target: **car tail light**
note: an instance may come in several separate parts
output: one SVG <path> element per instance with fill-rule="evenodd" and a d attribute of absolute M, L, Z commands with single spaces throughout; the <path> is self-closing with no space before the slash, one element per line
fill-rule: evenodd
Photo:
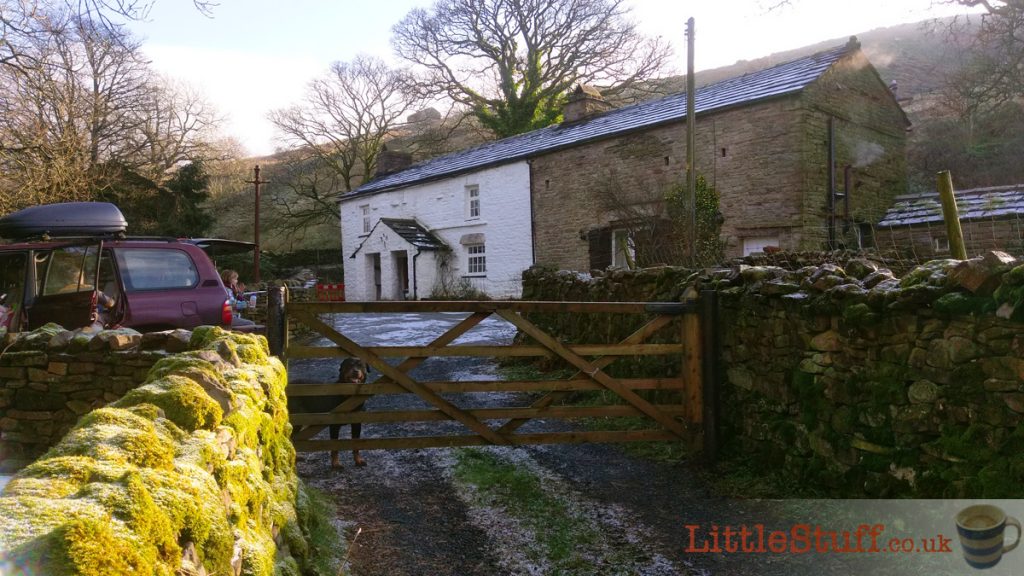
<path fill-rule="evenodd" d="M 230 300 L 226 299 L 222 306 L 222 324 L 226 327 L 230 327 L 232 323 L 232 310 Z"/>

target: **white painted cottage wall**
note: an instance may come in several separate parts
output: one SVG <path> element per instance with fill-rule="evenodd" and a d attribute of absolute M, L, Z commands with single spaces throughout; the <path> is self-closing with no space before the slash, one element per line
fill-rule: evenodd
<path fill-rule="evenodd" d="M 376 287 L 373 279 L 372 262 L 368 257 L 373 254 L 379 254 L 382 280 L 381 300 L 395 300 L 401 297 L 400 290 L 397 284 L 398 275 L 392 253 L 396 251 L 403 251 L 408 254 L 407 271 L 411 278 L 413 264 L 411 260 L 417 249 L 383 224 L 375 226 L 370 235 L 361 237 L 362 247 L 354 259 L 345 259 L 346 299 L 355 300 L 376 300 Z M 350 262 L 354 278 L 360 278 L 359 282 L 350 283 L 349 278 Z M 422 255 L 417 261 L 418 266 L 423 259 Z M 410 292 L 413 285 L 410 281 Z"/>
<path fill-rule="evenodd" d="M 453 250 L 454 278 L 468 275 L 468 254 L 461 240 L 467 234 L 484 234 L 487 270 L 484 278 L 470 278 L 471 283 L 496 299 L 521 296 L 521 272 L 533 264 L 530 198 L 529 164 L 521 161 L 406 188 L 343 200 L 340 205 L 342 242 L 344 257 L 346 298 L 350 300 L 372 300 L 375 295 L 372 272 L 367 270 L 364 254 L 380 250 L 379 246 L 365 246 L 353 260 L 352 255 L 364 240 L 362 206 L 370 206 L 371 228 L 382 218 L 413 218 L 444 241 Z M 422 251 L 416 262 L 416 297 L 428 297 L 437 282 L 437 263 L 432 252 Z M 466 188 L 477 185 L 480 193 L 481 213 L 479 218 L 469 218 Z M 394 271 L 390 269 L 388 254 L 381 251 L 383 285 L 387 286 Z M 409 248 L 409 265 L 411 278 L 415 249 Z M 389 300 L 386 288 L 382 297 Z"/>

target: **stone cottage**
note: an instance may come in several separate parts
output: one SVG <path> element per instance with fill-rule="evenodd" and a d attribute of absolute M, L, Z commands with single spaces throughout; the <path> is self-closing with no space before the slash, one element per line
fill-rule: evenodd
<path fill-rule="evenodd" d="M 340 198 L 347 299 L 425 298 L 437 285 L 469 285 L 497 297 L 516 297 L 520 292 L 519 273 L 534 264 L 581 271 L 627 263 L 636 247 L 637 213 L 654 221 L 664 218 L 664 194 L 686 180 L 686 97 L 684 93 L 613 110 L 594 89 L 580 87 L 570 98 L 560 124 L 433 159 L 380 176 Z M 698 173 L 719 192 L 727 256 L 742 255 L 771 245 L 790 250 L 869 243 L 871 226 L 905 187 L 904 136 L 910 122 L 853 38 L 846 45 L 698 89 L 696 96 L 696 165 Z M 410 256 L 427 250 L 406 245 L 388 248 L 366 240 L 382 218 L 413 220 L 425 232 L 433 233 L 443 246 L 431 247 L 433 264 Z"/>
<path fill-rule="evenodd" d="M 990 250 L 998 250 L 1019 255 L 1024 253 L 1024 184 L 990 187 L 955 191 L 962 232 L 968 257 L 976 256 Z M 893 250 L 918 260 L 950 256 L 950 247 L 938 192 L 900 195 L 878 224 L 876 234 L 879 248 Z"/>

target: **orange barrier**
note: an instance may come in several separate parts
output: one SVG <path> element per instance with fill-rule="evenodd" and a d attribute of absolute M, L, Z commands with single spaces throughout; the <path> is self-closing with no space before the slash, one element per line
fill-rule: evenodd
<path fill-rule="evenodd" d="M 316 284 L 316 293 L 317 301 L 345 301 L 344 287 L 344 283 L 339 283 L 335 284 Z"/>

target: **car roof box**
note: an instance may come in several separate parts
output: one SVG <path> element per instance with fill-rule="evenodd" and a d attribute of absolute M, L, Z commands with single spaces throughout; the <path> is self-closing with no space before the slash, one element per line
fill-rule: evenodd
<path fill-rule="evenodd" d="M 114 204 L 98 202 L 73 202 L 34 206 L 14 212 L 0 218 L 0 238 L 13 239 L 47 235 L 54 237 L 109 235 L 124 233 L 127 227 L 127 223 L 122 213 Z"/>

